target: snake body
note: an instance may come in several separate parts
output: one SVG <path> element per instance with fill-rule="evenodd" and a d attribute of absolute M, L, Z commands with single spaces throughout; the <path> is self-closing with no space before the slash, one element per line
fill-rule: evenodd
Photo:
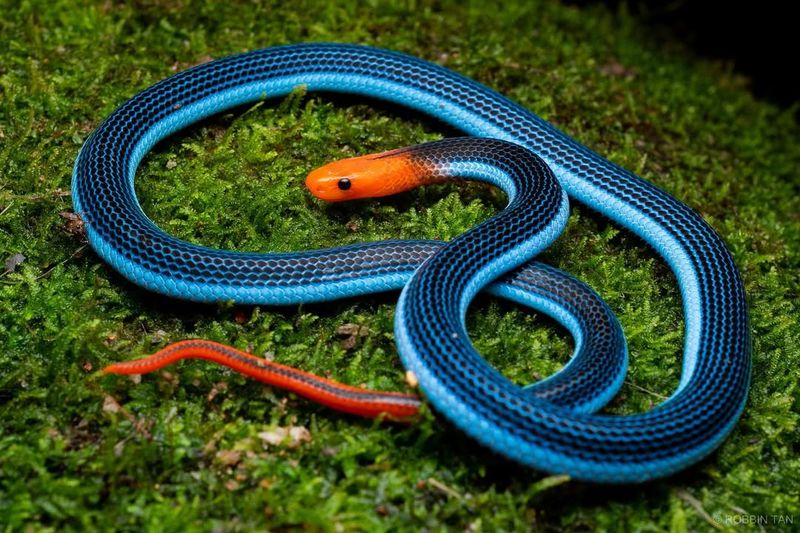
<path fill-rule="evenodd" d="M 89 239 L 98 254 L 133 282 L 165 294 L 200 301 L 233 300 L 242 303 L 282 304 L 333 299 L 404 287 L 394 324 L 401 358 L 435 408 L 470 436 L 510 458 L 537 469 L 600 482 L 635 482 L 668 475 L 705 457 L 728 435 L 745 405 L 750 377 L 750 336 L 744 289 L 733 261 L 722 240 L 699 215 L 673 197 L 586 148 L 520 106 L 476 82 L 434 64 L 394 52 L 353 45 L 301 44 L 258 50 L 210 62 L 175 75 L 142 92 L 120 107 L 87 139 L 76 161 L 72 182 L 75 207 L 87 222 Z M 163 234 L 142 212 L 134 195 L 133 180 L 138 163 L 156 142 L 194 122 L 238 105 L 286 94 L 300 84 L 312 91 L 346 92 L 391 101 L 431 115 L 471 135 L 514 143 L 538 155 L 570 197 L 605 215 L 642 238 L 664 258 L 676 275 L 683 299 L 685 330 L 683 366 L 679 387 L 665 402 L 648 412 L 624 417 L 590 414 L 598 405 L 577 408 L 528 393 L 492 369 L 470 345 L 463 318 L 472 297 L 496 278 L 522 264 L 555 237 L 554 227 L 540 208 L 514 203 L 528 193 L 509 185 L 509 169 L 474 154 L 463 154 L 452 170 L 505 186 L 511 201 L 507 210 L 443 247 L 424 242 L 393 241 L 290 254 L 239 254 L 193 246 Z M 520 296 L 509 286 L 496 291 L 512 298 Z"/>

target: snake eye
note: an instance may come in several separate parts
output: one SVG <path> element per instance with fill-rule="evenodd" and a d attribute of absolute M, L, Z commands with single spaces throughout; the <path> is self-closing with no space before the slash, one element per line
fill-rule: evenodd
<path fill-rule="evenodd" d="M 343 178 L 339 179 L 337 184 L 339 189 L 345 191 L 350 189 L 351 187 L 351 183 L 350 179 L 346 178 Z"/>

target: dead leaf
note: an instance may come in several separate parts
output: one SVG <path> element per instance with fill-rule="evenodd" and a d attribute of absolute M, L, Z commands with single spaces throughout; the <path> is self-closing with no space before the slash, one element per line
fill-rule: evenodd
<path fill-rule="evenodd" d="M 614 77 L 634 78 L 639 73 L 636 69 L 625 66 L 616 60 L 612 60 L 607 63 L 599 67 L 599 71 L 603 74 Z"/>
<path fill-rule="evenodd" d="M 226 391 L 229 385 L 225 382 L 220 382 L 215 384 L 210 391 L 207 396 L 207 401 L 210 402 L 219 394 Z"/>
<path fill-rule="evenodd" d="M 58 214 L 66 221 L 62 224 L 62 229 L 71 235 L 79 237 L 85 241 L 86 239 L 86 233 L 85 224 L 82 218 L 76 213 L 67 211 L 63 211 Z"/>
<path fill-rule="evenodd" d="M 350 336 L 340 342 L 341 347 L 345 350 L 348 351 L 352 349 L 357 345 L 358 341 L 358 337 L 354 336 Z"/>
<path fill-rule="evenodd" d="M 348 323 L 342 325 L 338 327 L 336 331 L 337 335 L 346 337 L 347 336 L 355 336 L 364 337 L 369 334 L 369 329 L 365 326 L 353 323 Z"/>
<path fill-rule="evenodd" d="M 7 258 L 5 262 L 5 273 L 12 273 L 16 271 L 18 265 L 24 262 L 27 258 L 26 256 L 20 253 L 16 253 Z"/>
<path fill-rule="evenodd" d="M 154 344 L 158 344 L 162 342 L 165 338 L 167 334 L 164 330 L 158 329 L 151 337 L 151 343 Z"/>
<path fill-rule="evenodd" d="M 113 413 L 117 413 L 121 411 L 121 407 L 119 403 L 115 399 L 109 395 L 105 395 L 102 408 L 103 412 Z"/>
<path fill-rule="evenodd" d="M 292 426 L 289 430 L 289 436 L 293 444 L 297 444 L 298 445 L 303 442 L 311 442 L 311 435 L 307 428 L 300 426 Z"/>
<path fill-rule="evenodd" d="M 222 464 L 226 466 L 233 466 L 237 464 L 241 461 L 241 452 L 236 450 L 221 450 L 216 453 L 216 457 L 218 461 Z"/>
<path fill-rule="evenodd" d="M 344 337 L 340 344 L 344 350 L 351 350 L 357 345 L 360 338 L 366 337 L 369 333 L 369 329 L 365 326 L 353 323 L 348 323 L 342 325 L 337 328 L 336 333 L 339 337 Z"/>
<path fill-rule="evenodd" d="M 124 448 L 126 443 L 126 439 L 122 439 L 114 445 L 113 449 L 115 457 L 121 457 L 124 451 Z"/>
<path fill-rule="evenodd" d="M 298 448 L 302 443 L 311 441 L 311 435 L 307 428 L 300 426 L 290 426 L 288 427 L 277 427 L 268 431 L 258 433 L 258 437 L 267 444 L 274 446 L 285 445 L 289 448 Z"/>

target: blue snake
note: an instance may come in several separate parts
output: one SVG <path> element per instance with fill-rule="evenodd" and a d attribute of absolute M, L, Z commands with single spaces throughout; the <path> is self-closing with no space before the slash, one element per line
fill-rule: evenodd
<path fill-rule="evenodd" d="M 283 304 L 328 300 L 403 287 L 396 314 L 395 331 L 401 358 L 434 408 L 471 437 L 509 458 L 540 470 L 598 482 L 638 482 L 669 475 L 709 455 L 733 428 L 746 403 L 751 370 L 749 324 L 743 285 L 731 256 L 718 234 L 695 212 L 666 193 L 584 147 L 527 110 L 478 83 L 439 66 L 403 54 L 361 46 L 338 44 L 297 44 L 249 52 L 206 63 L 163 80 L 126 102 L 103 122 L 84 144 L 73 168 L 74 209 L 85 219 L 89 241 L 102 258 L 134 283 L 163 294 L 196 301 L 232 300 L 252 304 Z M 164 234 L 144 215 L 134 194 L 133 180 L 140 161 L 158 141 L 201 119 L 242 104 L 286 94 L 301 84 L 311 91 L 345 92 L 394 102 L 439 119 L 472 136 L 491 138 L 536 169 L 538 179 L 523 183 L 513 177 L 510 161 L 478 151 L 464 150 L 450 165 L 451 172 L 496 184 L 508 192 L 510 205 L 501 213 L 444 246 L 428 241 L 385 241 L 324 250 L 275 254 L 236 253 L 195 246 Z M 624 342 L 616 338 L 614 320 L 607 320 L 602 338 L 616 345 L 616 355 L 600 355 L 612 368 L 591 367 L 591 353 L 565 366 L 570 371 L 576 362 L 599 373 L 572 377 L 558 400 L 513 384 L 485 362 L 470 344 L 463 320 L 469 303 L 482 288 L 550 313 L 565 324 L 576 339 L 576 348 L 588 335 L 576 291 L 544 290 L 512 279 L 524 279 L 529 259 L 555 238 L 566 217 L 566 203 L 556 189 L 540 191 L 550 181 L 557 181 L 569 195 L 641 237 L 667 261 L 677 278 L 683 300 L 685 331 L 683 366 L 679 387 L 667 400 L 648 412 L 627 416 L 592 414 L 618 390 L 626 365 Z M 543 203 L 527 204 L 537 187 Z M 563 276 L 553 269 L 541 267 L 542 276 Z M 501 283 L 489 283 L 505 274 Z"/>

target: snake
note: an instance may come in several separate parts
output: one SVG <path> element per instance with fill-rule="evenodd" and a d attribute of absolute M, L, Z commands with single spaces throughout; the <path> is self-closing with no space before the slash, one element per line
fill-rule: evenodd
<path fill-rule="evenodd" d="M 73 168 L 72 192 L 75 209 L 85 220 L 89 242 L 100 257 L 133 283 L 166 295 L 196 301 L 232 300 L 244 304 L 282 305 L 335 299 L 402 288 L 395 316 L 395 337 L 400 358 L 433 408 L 460 430 L 494 452 L 537 470 L 598 483 L 637 483 L 668 476 L 707 457 L 729 435 L 745 407 L 751 375 L 751 338 L 744 285 L 724 241 L 701 215 L 666 192 L 589 149 L 528 110 L 486 86 L 446 68 L 403 53 L 359 45 L 335 43 L 301 43 L 245 52 L 199 65 L 162 80 L 121 105 L 84 141 Z M 137 202 L 133 184 L 138 165 L 154 144 L 195 122 L 234 107 L 288 94 L 299 85 L 311 91 L 346 93 L 390 102 L 439 120 L 470 136 L 510 143 L 536 155 L 529 164 L 554 177 L 567 196 L 638 236 L 662 257 L 675 275 L 682 299 L 684 330 L 682 369 L 678 386 L 665 401 L 645 412 L 621 416 L 594 412 L 599 406 L 585 404 L 582 409 L 537 396 L 498 373 L 473 347 L 465 326 L 465 314 L 472 299 L 497 278 L 524 265 L 555 238 L 568 210 L 556 192 L 545 194 L 543 204 L 516 204 L 530 192 L 517 189 L 506 165 L 469 150 L 449 165 L 452 171 L 501 186 L 509 196 L 509 205 L 500 213 L 443 246 L 416 241 L 384 241 L 324 250 L 274 254 L 257 254 L 208 249 L 169 237 L 148 219 Z"/>
<path fill-rule="evenodd" d="M 514 198 L 508 208 L 527 211 L 512 218 L 540 223 L 542 227 L 519 228 L 542 248 L 559 233 L 565 223 L 568 199 L 550 171 L 532 152 L 518 145 L 493 139 L 466 137 L 433 142 L 378 154 L 339 160 L 312 171 L 306 178 L 306 186 L 313 195 L 328 202 L 336 202 L 393 195 L 414 188 L 457 178 L 483 180 L 496 184 Z M 543 263 L 532 260 L 488 287 L 487 292 L 544 312 L 564 325 L 576 339 L 576 347 L 567 366 L 547 379 L 532 384 L 526 388 L 532 395 L 577 411 L 592 412 L 604 405 L 616 394 L 624 379 L 627 366 L 627 347 L 619 322 L 597 293 L 576 278 Z M 147 357 L 111 364 L 102 370 L 108 374 L 146 374 L 183 359 L 201 359 L 215 362 L 274 387 L 281 388 L 342 412 L 373 418 L 382 417 L 399 421 L 415 419 L 420 403 L 417 395 L 353 387 L 250 354 L 226 345 L 204 339 L 193 339 L 172 344 Z M 390 243 L 397 258 L 409 262 L 408 267 L 392 266 L 393 274 L 405 276 L 400 286 L 405 285 L 422 262 L 445 244 L 437 241 L 396 241 Z M 355 262 L 348 247 L 323 251 L 323 266 L 315 267 L 314 271 L 330 271 L 343 260 L 365 265 L 370 273 L 376 266 L 376 261 L 387 258 L 384 242 L 360 247 Z M 241 254 L 226 254 L 226 264 L 232 268 L 253 268 Z M 180 247 L 200 255 L 194 261 L 203 264 L 213 261 L 203 255 L 212 251 L 181 242 Z M 295 272 L 305 258 L 288 253 L 288 271 Z M 285 285 L 287 280 L 272 272 L 269 277 Z M 256 253 L 256 261 L 276 258 L 275 254 L 265 257 Z M 351 265 L 347 272 L 362 279 Z M 526 209 L 531 205 L 540 205 L 538 210 Z M 166 236 L 159 229 L 156 239 Z M 424 260 L 416 257 L 424 249 Z M 255 270 L 264 269 L 258 262 Z"/>

